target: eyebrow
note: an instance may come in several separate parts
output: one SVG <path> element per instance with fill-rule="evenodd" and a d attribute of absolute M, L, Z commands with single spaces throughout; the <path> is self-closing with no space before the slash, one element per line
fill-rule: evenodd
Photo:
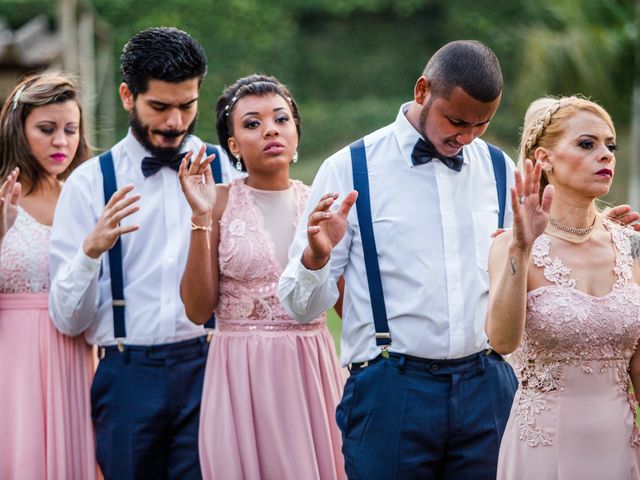
<path fill-rule="evenodd" d="M 586 137 L 594 140 L 598 140 L 599 138 L 598 136 L 591 134 L 587 133 L 584 133 L 577 136 L 579 137 L 577 138 Z M 613 136 L 608 136 L 610 137 L 606 137 L 606 139 L 607 141 L 611 140 L 615 140 L 615 137 Z"/>
<path fill-rule="evenodd" d="M 491 121 L 491 118 L 484 121 L 473 124 L 471 123 L 458 118 L 447 115 L 446 115 L 449 120 L 455 123 L 457 123 L 461 125 L 470 126 L 475 126 L 473 127 L 481 126 L 487 124 Z"/>
<path fill-rule="evenodd" d="M 159 100 L 153 99 L 149 99 L 148 98 L 147 103 L 151 105 L 167 107 L 168 106 L 173 106 L 184 107 L 189 106 L 198 100 L 198 96 L 186 102 L 175 104 L 163 102 Z"/>
<path fill-rule="evenodd" d="M 243 114 L 242 117 L 243 118 L 247 116 L 251 116 L 258 115 L 261 113 L 259 112 L 255 112 L 251 111 Z M 273 112 L 279 112 L 287 109 L 284 108 L 286 107 L 278 107 L 273 109 Z"/>

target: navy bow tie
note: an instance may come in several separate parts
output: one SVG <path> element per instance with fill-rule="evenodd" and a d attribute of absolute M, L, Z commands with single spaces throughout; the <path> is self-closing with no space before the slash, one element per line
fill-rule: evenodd
<path fill-rule="evenodd" d="M 163 167 L 169 167 L 177 172 L 183 159 L 187 152 L 178 154 L 173 160 L 168 160 L 160 159 L 156 157 L 146 157 L 142 160 L 141 167 L 144 178 L 154 174 L 159 171 Z"/>
<path fill-rule="evenodd" d="M 418 165 L 430 162 L 435 157 L 448 167 L 458 172 L 461 170 L 463 162 L 463 157 L 462 150 L 456 155 L 452 157 L 448 157 L 440 154 L 429 140 L 424 140 L 420 138 L 414 147 L 412 154 L 412 161 L 413 165 Z"/>

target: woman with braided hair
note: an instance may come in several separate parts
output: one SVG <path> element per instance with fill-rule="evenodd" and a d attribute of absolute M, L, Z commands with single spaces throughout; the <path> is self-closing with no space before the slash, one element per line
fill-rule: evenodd
<path fill-rule="evenodd" d="M 199 443 L 202 472 L 204 479 L 282 479 L 329 480 L 345 478 L 339 430 L 333 417 L 342 392 L 343 378 L 324 314 L 305 324 L 299 324 L 286 313 L 277 296 L 278 279 L 287 261 L 287 252 L 308 198 L 308 187 L 288 177 L 290 164 L 296 160 L 300 129 L 300 118 L 297 105 L 288 89 L 272 77 L 252 75 L 238 80 L 224 91 L 216 106 L 218 137 L 236 169 L 248 172 L 247 177 L 217 187 L 213 184 L 210 168 L 200 155 L 187 169 L 185 160 L 179 173 L 185 195 L 192 209 L 192 234 L 186 269 L 181 282 L 181 295 L 189 318 L 196 323 L 205 323 L 215 309 L 218 326 L 209 350 L 202 397 Z"/>
<path fill-rule="evenodd" d="M 640 392 L 640 354 L 637 349 L 640 336 L 640 262 L 638 258 L 638 236 L 632 228 L 622 226 L 601 214 L 596 207 L 596 200 L 609 192 L 615 169 L 616 132 L 610 117 L 602 107 L 586 99 L 575 97 L 543 98 L 533 102 L 526 113 L 519 158 L 524 173 L 517 172 L 511 198 L 514 215 L 513 230 L 497 237 L 492 245 L 489 264 L 490 288 L 486 330 L 492 347 L 501 354 L 513 353 L 519 384 L 500 449 L 498 479 L 604 479 L 640 479 L 640 439 L 635 414 L 638 400 L 629 391 Z"/>

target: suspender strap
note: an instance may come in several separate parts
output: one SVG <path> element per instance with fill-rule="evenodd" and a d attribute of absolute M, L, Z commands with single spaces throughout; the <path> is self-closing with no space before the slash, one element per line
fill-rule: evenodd
<path fill-rule="evenodd" d="M 354 188 L 358 193 L 356 207 L 363 247 L 365 264 L 376 335 L 376 344 L 385 351 L 391 343 L 386 310 L 379 268 L 377 251 L 373 229 L 370 203 L 369 182 L 365 147 L 363 139 L 350 144 Z"/>
<path fill-rule="evenodd" d="M 120 238 L 118 238 L 115 244 L 108 252 L 111 281 L 112 302 L 114 329 L 114 337 L 118 339 L 126 338 L 125 318 L 125 302 L 123 288 L 122 251 Z M 99 157 L 99 162 L 103 177 L 104 196 L 105 206 L 117 189 L 117 186 L 113 161 L 111 151 L 108 151 Z"/>
<path fill-rule="evenodd" d="M 506 171 L 505 158 L 503 152 L 499 149 L 491 144 L 487 143 L 493 166 L 493 169 L 496 183 L 497 195 L 499 207 L 499 213 L 498 228 L 503 228 L 504 226 L 506 195 Z"/>
<path fill-rule="evenodd" d="M 211 164 L 212 172 L 215 183 L 218 184 L 222 183 L 221 157 L 219 149 L 214 145 L 205 142 L 206 150 L 206 155 L 209 156 L 212 154 L 215 154 L 215 158 Z"/>
<path fill-rule="evenodd" d="M 205 143 L 206 147 L 206 155 L 209 156 L 215 153 L 215 157 L 211 164 L 212 172 L 215 183 L 218 184 L 222 183 L 222 177 L 221 162 L 222 160 L 219 148 L 214 145 L 209 143 Z M 216 324 L 216 319 L 215 314 L 212 314 L 210 318 L 203 326 L 207 329 L 214 329 Z"/>

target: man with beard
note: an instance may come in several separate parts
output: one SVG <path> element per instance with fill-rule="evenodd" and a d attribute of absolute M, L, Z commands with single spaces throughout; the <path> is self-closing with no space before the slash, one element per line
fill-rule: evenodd
<path fill-rule="evenodd" d="M 55 213 L 50 244 L 51 291 L 49 308 L 57 328 L 70 336 L 84 333 L 88 342 L 98 346 L 100 361 L 91 390 L 92 414 L 96 430 L 98 462 L 106 479 L 162 478 L 201 479 L 197 446 L 200 398 L 208 345 L 203 327 L 189 321 L 180 298 L 179 286 L 189 246 L 191 210 L 180 189 L 177 170 L 185 151 L 195 160 L 205 159 L 203 142 L 191 134 L 196 123 L 199 89 L 208 67 L 203 47 L 185 32 L 171 28 L 151 28 L 134 35 L 122 50 L 120 98 L 130 117 L 130 132 L 106 154 L 87 161 L 67 180 Z M 230 180 L 230 162 L 220 162 L 224 181 Z M 191 225 L 208 236 L 209 225 Z M 104 193 L 112 189 L 116 192 L 105 202 Z"/>
<path fill-rule="evenodd" d="M 487 259 L 491 233 L 499 226 L 500 198 L 508 191 L 506 179 L 513 183 L 513 163 L 478 137 L 484 133 L 498 107 L 504 85 L 499 63 L 491 49 L 477 41 L 459 41 L 446 44 L 432 56 L 414 87 L 412 102 L 402 105 L 394 123 L 371 134 L 327 159 L 315 178 L 307 209 L 308 223 L 300 227 L 290 251 L 290 261 L 281 278 L 279 295 L 288 312 L 304 323 L 334 304 L 338 296 L 336 281 L 344 274 L 346 286 L 343 307 L 342 362 L 351 372 L 336 416 L 342 431 L 346 470 L 349 478 L 458 479 L 495 479 L 498 449 L 517 384 L 512 368 L 489 347 L 484 330 L 488 286 Z M 506 210 L 506 225 L 513 216 Z"/>

